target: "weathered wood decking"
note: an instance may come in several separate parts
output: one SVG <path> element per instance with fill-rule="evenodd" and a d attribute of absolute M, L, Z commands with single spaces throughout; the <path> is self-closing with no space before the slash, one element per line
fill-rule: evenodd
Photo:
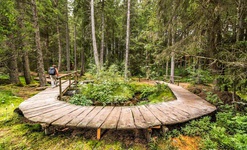
<path fill-rule="evenodd" d="M 48 88 L 34 96 L 25 101 L 20 104 L 19 108 L 23 113 L 26 118 L 34 122 L 43 123 L 50 125 L 54 125 L 71 127 L 86 128 L 109 129 L 146 129 L 151 128 L 157 126 L 161 126 L 175 124 L 185 122 L 201 116 L 209 114 L 216 110 L 216 107 L 207 102 L 201 98 L 182 88 L 176 85 L 168 84 L 168 85 L 173 92 L 177 99 L 173 101 L 159 103 L 139 106 L 124 106 L 120 107 L 108 106 L 78 106 L 61 101 L 57 100 L 59 93 L 58 87 L 54 88 Z M 62 84 L 62 90 L 65 90 L 70 83 L 66 82 Z"/>

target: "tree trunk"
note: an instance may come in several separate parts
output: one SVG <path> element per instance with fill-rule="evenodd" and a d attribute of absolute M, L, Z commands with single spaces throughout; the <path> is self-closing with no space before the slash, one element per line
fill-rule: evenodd
<path fill-rule="evenodd" d="M 11 53 L 9 53 L 11 57 L 8 62 L 8 70 L 9 74 L 10 82 L 14 84 L 19 84 L 21 83 L 19 79 L 18 71 L 17 58 L 17 51 L 15 50 L 15 46 L 13 40 L 14 42 L 13 35 L 10 35 L 9 40 L 8 42 L 7 40 L 7 44 L 9 48 L 9 52 Z"/>
<path fill-rule="evenodd" d="M 127 16 L 127 23 L 126 38 L 126 48 L 125 63 L 125 71 L 124 76 L 125 74 L 125 79 L 129 78 L 128 77 L 128 63 L 129 51 L 129 47 L 130 33 L 130 6 L 131 0 L 128 0 Z"/>
<path fill-rule="evenodd" d="M 170 82 L 173 83 L 174 83 L 174 77 L 175 63 L 175 55 L 174 50 L 172 50 L 171 55 L 171 70 L 170 74 L 171 72 L 170 77 Z M 174 25 L 171 30 L 171 46 L 175 44 L 175 36 Z"/>
<path fill-rule="evenodd" d="M 19 44 L 20 50 L 22 53 L 23 70 L 24 74 L 25 81 L 27 85 L 31 83 L 31 77 L 30 72 L 29 59 L 27 50 L 23 49 L 26 48 L 27 44 L 26 40 L 25 42 L 25 37 L 21 36 L 23 35 L 20 33 L 24 31 L 24 27 L 23 23 L 24 13 L 22 9 L 23 7 L 22 3 L 19 1 L 17 1 L 17 9 L 19 10 L 20 14 L 19 18 L 18 19 L 18 25 L 20 29 L 20 31 L 18 33 L 18 38 L 20 45 Z"/>
<path fill-rule="evenodd" d="M 29 61 L 28 52 L 25 50 L 24 50 L 22 58 L 23 63 L 24 75 L 25 81 L 27 85 L 31 83 L 31 79 L 30 68 Z"/>
<path fill-rule="evenodd" d="M 59 21 L 59 17 L 57 14 L 57 23 L 56 27 L 57 33 L 57 40 L 58 44 L 57 42 L 58 46 L 58 71 L 62 70 L 61 69 L 62 63 L 62 52 L 61 43 L 60 34 Z M 58 0 L 55 0 L 55 7 L 57 10 L 58 12 Z"/>
<path fill-rule="evenodd" d="M 237 5 L 237 22 L 238 26 L 237 27 L 237 34 L 236 41 L 242 41 L 244 38 L 244 12 L 245 0 L 238 0 Z"/>
<path fill-rule="evenodd" d="M 100 65 L 101 69 L 102 69 L 104 61 L 104 27 L 105 29 L 104 25 L 105 27 L 104 16 L 104 0 L 102 0 L 102 12 L 101 16 L 102 14 L 101 19 L 102 23 L 102 27 L 101 31 L 102 30 L 101 40 L 101 44 L 100 59 Z"/>
<path fill-rule="evenodd" d="M 76 28 L 76 22 L 74 25 L 74 70 L 77 71 L 77 56 L 76 51 L 77 53 L 77 48 L 76 35 L 76 31 L 77 33 Z"/>
<path fill-rule="evenodd" d="M 66 63 L 67 61 L 66 65 L 67 63 L 66 67 L 67 65 L 67 71 L 70 71 L 70 45 L 69 30 L 69 25 L 68 10 L 68 1 L 66 0 Z"/>
<path fill-rule="evenodd" d="M 81 67 L 80 76 L 84 75 L 85 71 L 85 67 L 84 63 L 85 65 L 84 52 L 84 48 L 82 45 L 81 58 Z"/>
<path fill-rule="evenodd" d="M 95 33 L 95 29 L 94 14 L 94 0 L 91 0 L 91 23 L 92 31 L 92 35 L 93 49 L 95 62 L 97 69 L 97 73 L 99 73 L 100 69 L 99 58 L 97 48 L 97 46 Z"/>
<path fill-rule="evenodd" d="M 33 24 L 35 31 L 35 40 L 36 44 L 37 58 L 37 68 L 39 76 L 40 85 L 41 87 L 45 86 L 46 82 L 45 72 L 44 70 L 43 55 L 41 47 L 40 38 L 40 33 L 38 21 L 37 8 L 36 4 L 36 0 L 31 0 L 32 6 L 33 20 Z"/>

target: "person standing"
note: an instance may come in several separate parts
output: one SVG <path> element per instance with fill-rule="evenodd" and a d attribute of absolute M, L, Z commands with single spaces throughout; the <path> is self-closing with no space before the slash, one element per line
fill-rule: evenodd
<path fill-rule="evenodd" d="M 52 65 L 52 67 L 50 67 L 48 72 L 50 76 L 51 82 L 51 87 L 56 87 L 57 79 L 58 75 L 59 77 L 58 68 L 57 70 L 56 65 Z"/>

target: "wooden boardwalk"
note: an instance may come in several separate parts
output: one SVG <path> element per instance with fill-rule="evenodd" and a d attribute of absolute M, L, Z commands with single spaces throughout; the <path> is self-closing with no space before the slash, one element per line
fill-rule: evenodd
<path fill-rule="evenodd" d="M 54 125 L 67 127 L 88 128 L 94 128 L 98 129 L 97 134 L 97 138 L 100 139 L 100 129 L 150 129 L 154 127 L 159 127 L 185 122 L 211 113 L 215 111 L 216 107 L 212 105 L 196 95 L 176 85 L 168 84 L 175 96 L 177 100 L 166 102 L 137 106 L 93 106 L 78 106 L 57 100 L 59 93 L 58 87 L 54 88 L 48 88 L 20 104 L 19 108 L 27 119 L 31 121 L 48 125 Z M 66 82 L 62 84 L 62 90 L 67 89 L 70 83 Z"/>

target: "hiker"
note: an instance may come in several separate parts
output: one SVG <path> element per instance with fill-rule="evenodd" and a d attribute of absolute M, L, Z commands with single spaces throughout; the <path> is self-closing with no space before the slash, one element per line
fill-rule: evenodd
<path fill-rule="evenodd" d="M 52 65 L 52 67 L 50 67 L 48 72 L 50 76 L 51 80 L 51 87 L 55 87 L 57 82 L 57 78 L 59 75 L 58 71 L 56 67 L 56 65 Z"/>

